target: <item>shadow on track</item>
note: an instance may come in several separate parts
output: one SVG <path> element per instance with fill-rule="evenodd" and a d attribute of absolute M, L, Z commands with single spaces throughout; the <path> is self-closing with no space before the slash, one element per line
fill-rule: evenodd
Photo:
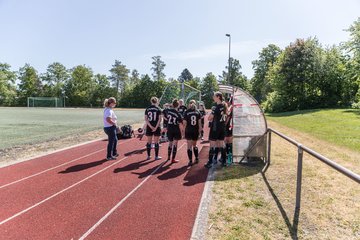
<path fill-rule="evenodd" d="M 122 172 L 135 170 L 140 169 L 140 168 L 149 164 L 155 161 L 155 160 L 150 161 L 146 160 L 143 160 L 139 162 L 136 162 L 129 164 L 126 166 L 119 168 L 114 169 L 114 171 L 112 172 L 117 173 Z"/>
<path fill-rule="evenodd" d="M 58 172 L 60 174 L 64 174 L 69 173 L 82 171 L 87 169 L 101 165 L 109 160 L 104 159 L 88 163 L 75 165 L 67 168 L 66 170 Z"/>

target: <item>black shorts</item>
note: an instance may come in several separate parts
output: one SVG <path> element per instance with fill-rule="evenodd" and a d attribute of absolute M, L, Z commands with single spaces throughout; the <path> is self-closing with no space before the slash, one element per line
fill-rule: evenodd
<path fill-rule="evenodd" d="M 216 130 L 213 126 L 210 128 L 209 139 L 211 141 L 223 141 L 225 137 L 225 127 L 223 126 L 219 126 Z"/>
<path fill-rule="evenodd" d="M 197 141 L 199 138 L 199 131 L 197 130 L 185 130 L 185 139 L 188 140 Z"/>
<path fill-rule="evenodd" d="M 146 128 L 146 136 L 160 136 L 161 134 L 161 129 L 159 126 L 156 130 L 156 131 L 153 132 L 148 125 Z"/>
<path fill-rule="evenodd" d="M 231 127 L 226 127 L 225 132 L 225 137 L 232 137 L 233 136 L 232 129 L 228 129 Z"/>
<path fill-rule="evenodd" d="M 181 133 L 179 127 L 170 127 L 169 129 L 168 127 L 167 134 L 168 139 L 171 143 L 174 140 L 181 140 Z"/>

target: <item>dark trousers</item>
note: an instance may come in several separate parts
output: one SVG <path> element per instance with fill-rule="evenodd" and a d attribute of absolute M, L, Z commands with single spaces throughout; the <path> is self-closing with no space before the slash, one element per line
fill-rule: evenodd
<path fill-rule="evenodd" d="M 118 141 L 116 133 L 116 126 L 112 126 L 110 127 L 104 127 L 104 131 L 108 136 L 107 154 L 107 157 L 112 157 L 112 156 L 117 154 L 117 141 Z"/>

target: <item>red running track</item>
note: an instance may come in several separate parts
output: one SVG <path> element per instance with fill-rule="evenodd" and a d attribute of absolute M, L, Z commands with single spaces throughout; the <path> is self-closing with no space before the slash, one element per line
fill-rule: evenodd
<path fill-rule="evenodd" d="M 120 156 L 115 161 L 107 161 L 103 159 L 105 155 L 107 142 L 99 141 L 62 151 L 21 163 L 6 167 L 0 169 L 0 239 L 189 239 L 191 234 L 207 175 L 208 171 L 203 166 L 206 160 L 207 150 L 206 144 L 198 144 L 200 152 L 200 164 L 187 168 L 186 142 L 183 140 L 178 143 L 178 155 L 179 163 L 172 164 L 165 161 L 168 143 L 163 143 L 159 150 L 163 160 L 146 160 L 145 142 L 137 139 L 119 141 Z"/>

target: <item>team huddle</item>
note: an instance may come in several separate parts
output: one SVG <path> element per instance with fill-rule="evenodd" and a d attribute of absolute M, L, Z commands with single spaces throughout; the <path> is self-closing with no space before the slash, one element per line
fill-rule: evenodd
<path fill-rule="evenodd" d="M 167 156 L 167 160 L 173 163 L 179 162 L 176 159 L 178 141 L 184 138 L 187 140 L 187 153 L 189 161 L 187 166 L 191 166 L 195 163 L 199 163 L 199 153 L 197 143 L 198 139 L 204 140 L 204 133 L 206 109 L 202 103 L 197 104 L 195 100 L 191 100 L 187 106 L 184 105 L 184 101 L 175 99 L 170 103 L 164 104 L 163 109 L 159 107 L 159 100 L 155 97 L 151 97 L 151 105 L 145 111 L 145 120 L 144 129 L 147 140 L 146 148 L 147 152 L 147 160 L 151 159 L 151 147 L 153 142 L 155 153 L 155 160 L 162 159 L 159 155 L 159 141 L 161 136 L 166 138 L 169 142 Z M 209 160 L 204 166 L 208 168 L 217 163 L 218 154 L 221 153 L 220 161 L 223 166 L 232 161 L 232 127 L 231 123 L 232 113 L 232 100 L 224 102 L 222 92 L 215 92 L 213 98 L 215 104 L 208 118 L 210 131 L 209 134 L 210 147 L 209 154 Z M 161 121 L 163 127 L 161 130 Z"/>
<path fill-rule="evenodd" d="M 195 163 L 199 163 L 199 151 L 197 145 L 199 138 L 204 141 L 204 133 L 206 110 L 203 103 L 198 103 L 194 100 L 190 100 L 188 106 L 184 106 L 184 101 L 175 99 L 170 103 L 164 104 L 164 109 L 160 109 L 158 97 L 151 97 L 151 105 L 145 111 L 145 121 L 143 129 L 147 138 L 146 151 L 147 149 L 147 160 L 151 159 L 151 155 L 152 144 L 154 144 L 155 156 L 155 160 L 163 159 L 159 155 L 159 144 L 160 136 L 165 137 L 169 143 L 167 154 L 167 160 L 176 163 L 177 145 L 179 140 L 183 138 L 187 139 L 187 153 L 189 161 L 187 166 L 191 166 Z M 220 162 L 224 166 L 232 163 L 232 98 L 225 102 L 221 92 L 215 92 L 213 96 L 214 105 L 208 118 L 209 136 L 210 147 L 208 160 L 204 167 L 210 168 L 217 163 L 218 154 L 221 154 Z M 117 152 L 117 118 L 113 110 L 116 105 L 116 99 L 112 97 L 104 101 L 104 132 L 108 135 L 107 160 L 112 160 L 119 156 Z"/>

